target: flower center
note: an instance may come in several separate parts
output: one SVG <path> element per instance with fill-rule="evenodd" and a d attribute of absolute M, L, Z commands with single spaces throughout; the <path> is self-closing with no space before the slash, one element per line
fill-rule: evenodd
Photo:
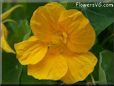
<path fill-rule="evenodd" d="M 67 33 L 65 32 L 64 31 L 61 35 L 60 33 L 52 35 L 50 42 L 48 43 L 49 45 L 47 46 L 52 47 L 57 47 L 63 44 L 66 44 L 67 42 Z"/>
<path fill-rule="evenodd" d="M 66 32 L 63 32 L 62 35 L 63 37 L 63 41 L 66 45 L 67 40 L 67 36 L 68 37 Z"/>

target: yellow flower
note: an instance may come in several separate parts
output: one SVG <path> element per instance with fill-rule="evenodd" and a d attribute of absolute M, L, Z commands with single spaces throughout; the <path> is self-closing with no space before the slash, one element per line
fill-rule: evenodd
<path fill-rule="evenodd" d="M 21 7 L 21 5 L 17 5 L 13 7 L 12 8 L 5 12 L 1 15 L 2 19 L 1 25 L 2 29 L 1 27 L 2 32 L 1 39 L 1 43 L 2 47 L 1 45 L 0 47 L 4 48 L 2 49 L 8 53 L 15 53 L 13 49 L 11 48 L 7 42 L 7 40 L 8 32 L 6 26 L 2 23 L 9 15 L 10 17 L 10 15 L 16 8 Z"/>
<path fill-rule="evenodd" d="M 31 28 L 33 32 L 34 36 L 30 37 L 29 39 L 19 43 L 15 44 L 16 54 L 17 52 L 17 57 L 19 61 L 22 65 L 27 65 L 28 69 L 28 75 L 30 75 L 37 79 L 41 80 L 45 79 L 46 80 L 61 80 L 65 83 L 70 84 L 80 81 L 84 80 L 94 69 L 94 65 L 95 66 L 97 62 L 97 58 L 89 51 L 93 45 L 95 41 L 95 32 L 91 25 L 90 24 L 89 20 L 79 11 L 75 9 L 66 10 L 63 6 L 58 3 L 54 2 L 53 2 L 40 7 L 34 12 L 30 22 Z"/>

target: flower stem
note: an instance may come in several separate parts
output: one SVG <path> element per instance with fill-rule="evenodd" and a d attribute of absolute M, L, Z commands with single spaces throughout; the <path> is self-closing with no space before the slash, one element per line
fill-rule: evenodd
<path fill-rule="evenodd" d="M 93 75 L 91 73 L 91 76 L 90 74 L 91 78 L 93 85 L 96 85 Z"/>

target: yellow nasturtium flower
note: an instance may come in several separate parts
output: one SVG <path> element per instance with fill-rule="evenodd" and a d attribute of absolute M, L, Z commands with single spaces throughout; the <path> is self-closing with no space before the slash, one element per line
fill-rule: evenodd
<path fill-rule="evenodd" d="M 94 69 L 95 66 L 97 62 L 97 59 L 94 54 L 93 54 L 89 51 L 95 42 L 95 36 L 96 38 L 95 32 L 90 23 L 88 19 L 79 11 L 75 9 L 66 10 L 63 6 L 58 3 L 54 2 L 50 3 L 49 3 L 44 6 L 42 6 L 35 10 L 30 21 L 31 28 L 33 32 L 34 36 L 32 36 L 28 39 L 22 42 L 15 44 L 16 54 L 17 54 L 17 58 L 22 65 L 27 65 L 28 69 L 28 75 L 30 75 L 37 79 L 42 80 L 61 80 L 65 83 L 70 84 L 80 81 L 84 80 Z"/>
<path fill-rule="evenodd" d="M 8 53 L 15 53 L 13 49 L 11 48 L 7 42 L 8 31 L 7 30 L 6 26 L 2 23 L 6 18 L 10 16 L 10 14 L 17 8 L 22 6 L 20 5 L 16 5 L 10 9 L 2 14 L 1 16 L 2 18 L 1 26 L 2 28 L 1 27 L 2 32 L 1 39 L 1 45 L 3 46 L 1 46 L 3 50 L 7 52 Z"/>

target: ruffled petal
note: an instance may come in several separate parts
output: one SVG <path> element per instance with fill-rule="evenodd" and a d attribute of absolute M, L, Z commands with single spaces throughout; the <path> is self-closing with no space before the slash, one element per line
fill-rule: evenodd
<path fill-rule="evenodd" d="M 92 47 L 95 42 L 95 32 L 91 25 L 89 21 L 82 13 L 83 12 L 77 11 L 79 10 L 75 10 L 71 9 L 73 10 L 68 10 L 63 12 L 63 13 L 59 19 L 59 24 L 61 28 L 62 28 L 65 33 L 66 31 L 67 37 L 67 42 L 66 44 L 68 48 L 74 52 L 80 52 L 78 53 L 82 52 L 86 52 Z"/>
<path fill-rule="evenodd" d="M 19 61 L 22 65 L 35 64 L 39 62 L 44 58 L 46 54 L 48 49 L 47 45 L 42 44 L 38 42 L 38 39 L 34 36 L 33 36 L 27 40 L 24 41 L 16 44 L 14 46 L 16 51 L 17 57 Z"/>
<path fill-rule="evenodd" d="M 45 38 L 45 42 L 47 39 L 47 42 L 50 38 L 51 36 L 52 38 L 52 34 L 56 34 L 57 27 L 57 23 L 59 18 L 61 14 L 65 9 L 64 7 L 56 2 L 51 2 L 53 3 L 49 3 L 44 6 L 42 6 L 37 9 L 36 10 L 33 14 L 33 15 L 30 22 L 31 27 L 34 34 L 39 37 L 40 40 L 44 40 Z"/>
<path fill-rule="evenodd" d="M 61 80 L 66 83 L 68 84 L 72 84 L 76 82 L 84 80 L 94 69 L 95 66 L 97 62 L 97 58 L 94 56 L 96 55 L 94 55 L 90 52 L 83 54 L 78 54 L 72 55 L 74 54 L 68 55 L 63 56 L 66 58 L 68 67 L 68 70 L 66 74 Z"/>
<path fill-rule="evenodd" d="M 47 80 L 58 80 L 63 77 L 66 73 L 67 72 L 67 68 L 68 68 L 65 60 L 60 54 L 56 54 L 56 52 L 50 53 L 48 52 L 47 56 L 40 62 L 38 64 L 32 65 L 28 65 L 28 75 L 30 75 L 37 79 L 44 80 L 42 79 Z"/>
<path fill-rule="evenodd" d="M 2 30 L 1 43 L 2 46 L 1 46 L 4 51 L 8 53 L 16 53 L 14 51 L 9 45 L 7 41 L 7 38 L 8 32 L 4 24 L 0 24 L 2 25 Z"/>

